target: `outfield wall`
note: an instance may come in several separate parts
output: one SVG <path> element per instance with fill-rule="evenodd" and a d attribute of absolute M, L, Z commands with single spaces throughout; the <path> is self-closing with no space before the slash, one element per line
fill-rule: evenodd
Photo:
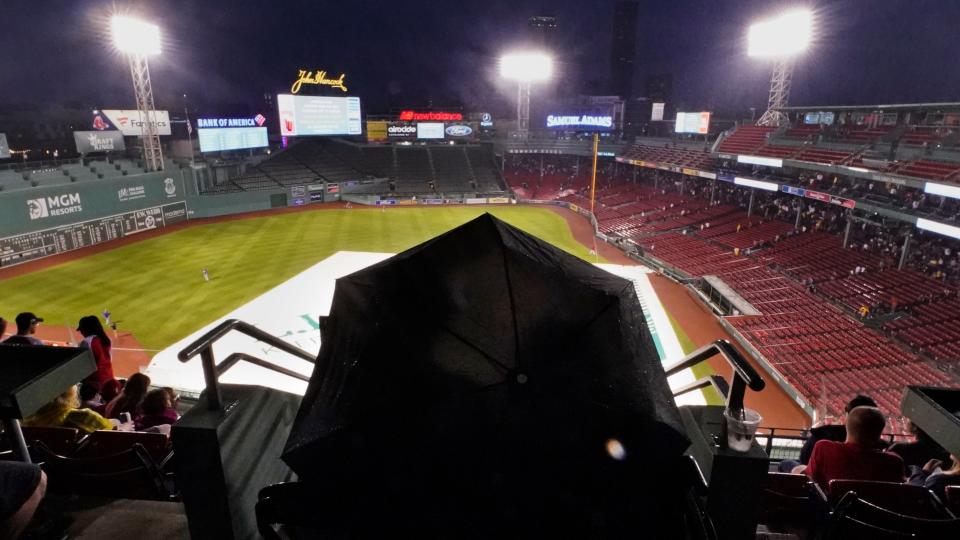
<path fill-rule="evenodd" d="M 161 228 L 189 219 L 220 216 L 288 206 L 287 189 L 214 195 L 198 195 L 194 176 L 187 167 L 173 170 L 0 192 L 0 267 L 6 267 L 110 241 L 153 229 Z"/>

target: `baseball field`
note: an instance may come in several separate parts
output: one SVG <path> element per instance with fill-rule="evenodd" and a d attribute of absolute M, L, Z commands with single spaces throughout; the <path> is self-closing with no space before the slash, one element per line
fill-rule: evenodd
<path fill-rule="evenodd" d="M 74 331 L 79 317 L 109 310 L 118 327 L 114 332 L 114 367 L 121 376 L 143 369 L 155 355 L 341 251 L 397 253 L 488 212 L 591 263 L 633 264 L 617 248 L 602 242 L 595 244 L 588 220 L 566 209 L 527 206 L 359 207 L 326 206 L 296 209 L 201 220 L 76 252 L 0 270 L 0 315 L 11 320 L 17 312 L 31 311 L 46 319 L 38 334 L 42 339 L 67 344 L 81 339 Z M 661 341 L 673 343 L 673 357 L 717 339 L 730 339 L 710 311 L 683 286 L 650 273 L 650 295 L 657 297 L 664 327 L 672 329 Z M 800 409 L 774 384 L 766 392 L 748 395 L 748 404 L 766 411 L 773 425 L 792 427 L 808 422 Z M 729 376 L 729 367 L 716 357 L 693 372 L 696 378 L 714 372 Z M 705 391 L 707 402 L 717 402 L 716 395 Z M 205 282 L 202 269 L 206 269 L 211 280 Z"/>
<path fill-rule="evenodd" d="M 429 208 L 358 208 L 286 213 L 198 225 L 68 261 L 22 275 L 0 280 L 0 315 L 11 320 L 18 311 L 33 311 L 45 319 L 46 325 L 73 326 L 81 316 L 109 310 L 122 331 L 132 333 L 146 350 L 160 350 L 340 250 L 397 253 L 457 226 L 488 211 L 507 222 L 548 241 L 577 256 L 594 260 L 585 246 L 575 240 L 565 219 L 556 213 L 542 208 L 503 206 L 478 208 L 468 206 Z M 205 267 L 211 279 L 205 283 L 201 272 Z"/>

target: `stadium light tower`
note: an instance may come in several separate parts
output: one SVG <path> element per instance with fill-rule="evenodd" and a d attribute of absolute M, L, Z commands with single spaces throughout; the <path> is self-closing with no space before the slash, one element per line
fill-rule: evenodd
<path fill-rule="evenodd" d="M 136 101 L 141 121 L 141 132 L 145 162 L 145 170 L 150 171 L 163 171 L 163 156 L 156 124 L 153 118 L 154 102 L 147 58 L 161 53 L 160 31 L 158 26 L 127 16 L 116 15 L 112 17 L 111 26 L 115 47 L 128 57 L 132 76 Z"/>
<path fill-rule="evenodd" d="M 527 138 L 529 134 L 530 90 L 532 82 L 545 81 L 552 77 L 553 63 L 551 56 L 541 52 L 524 52 L 508 54 L 502 57 L 500 61 L 500 72 L 503 78 L 518 81 L 517 130 L 518 136 L 523 139 Z"/>
<path fill-rule="evenodd" d="M 775 61 L 772 76 L 767 110 L 762 114 L 756 125 L 778 126 L 789 121 L 782 109 L 788 105 L 792 81 L 793 59 L 807 49 L 811 40 L 813 20 L 813 15 L 809 10 L 799 9 L 787 12 L 777 17 L 751 25 L 748 32 L 748 55 L 757 58 L 769 58 Z"/>

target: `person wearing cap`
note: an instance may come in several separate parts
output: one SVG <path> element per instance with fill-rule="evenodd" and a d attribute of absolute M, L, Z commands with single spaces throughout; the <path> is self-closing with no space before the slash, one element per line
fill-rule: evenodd
<path fill-rule="evenodd" d="M 39 323 L 44 321 L 31 312 L 23 312 L 16 316 L 15 321 L 17 328 L 17 333 L 3 341 L 4 344 L 17 345 L 44 345 L 43 341 L 33 336 Z"/>

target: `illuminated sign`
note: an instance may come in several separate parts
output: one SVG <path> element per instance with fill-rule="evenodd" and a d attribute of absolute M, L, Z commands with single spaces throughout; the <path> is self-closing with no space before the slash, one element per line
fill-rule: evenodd
<path fill-rule="evenodd" d="M 756 156 L 742 155 L 738 155 L 736 160 L 740 163 L 750 164 L 762 166 L 774 167 L 781 168 L 783 165 L 782 159 Z"/>
<path fill-rule="evenodd" d="M 960 227 L 934 221 L 923 218 L 918 218 L 916 225 L 919 228 L 933 232 L 956 239 L 960 239 Z"/>
<path fill-rule="evenodd" d="M 779 191 L 779 185 L 775 183 L 761 181 L 740 177 L 736 177 L 733 182 L 737 185 L 771 191 Z"/>
<path fill-rule="evenodd" d="M 480 127 L 493 127 L 493 122 L 491 113 L 482 113 L 480 119 Z"/>
<path fill-rule="evenodd" d="M 660 102 L 656 102 L 652 104 L 651 121 L 662 121 L 664 115 L 665 103 Z"/>
<path fill-rule="evenodd" d="M 404 121 L 460 121 L 464 119 L 462 113 L 454 112 L 417 112 L 410 110 L 405 110 L 400 112 L 399 120 Z"/>
<path fill-rule="evenodd" d="M 389 138 L 411 138 L 416 136 L 417 132 L 417 128 L 415 125 L 403 124 L 392 124 L 387 127 L 386 131 Z"/>
<path fill-rule="evenodd" d="M 442 123 L 423 122 L 416 125 L 417 139 L 444 139 L 444 124 Z"/>
<path fill-rule="evenodd" d="M 465 125 L 451 125 L 446 127 L 444 131 L 448 135 L 454 137 L 465 137 L 470 135 L 473 133 L 473 129 L 469 126 Z"/>
<path fill-rule="evenodd" d="M 611 129 L 613 125 L 613 119 L 612 115 L 596 115 L 582 114 L 580 115 L 548 115 L 546 121 L 546 127 L 551 128 L 582 128 L 586 129 L 595 128 Z"/>
<path fill-rule="evenodd" d="M 216 128 L 260 127 L 265 124 L 266 118 L 261 114 L 257 114 L 256 116 L 243 118 L 198 118 L 196 121 L 197 128 L 201 129 Z"/>
<path fill-rule="evenodd" d="M 268 147 L 268 136 L 266 127 L 231 127 L 229 128 L 206 128 L 198 131 L 198 138 L 201 152 L 214 152 L 252 148 Z"/>
<path fill-rule="evenodd" d="M 388 137 L 388 132 L 387 134 L 388 124 L 384 121 L 367 121 L 366 125 L 367 127 L 367 141 L 385 141 Z"/>
<path fill-rule="evenodd" d="M 291 94 L 298 94 L 303 84 L 322 86 L 328 86 L 332 88 L 339 89 L 344 92 L 348 90 L 344 83 L 345 74 L 341 73 L 337 79 L 328 78 L 326 71 L 309 71 L 301 69 L 298 74 L 298 77 L 291 87 Z"/>
<path fill-rule="evenodd" d="M 960 199 L 960 186 L 954 186 L 930 182 L 926 182 L 924 188 L 925 193 L 943 196 L 951 198 Z"/>
<path fill-rule="evenodd" d="M 125 136 L 141 136 L 144 123 L 139 110 L 102 110 L 93 112 L 92 129 L 99 131 L 118 130 Z M 171 126 L 168 111 L 164 110 L 151 110 L 150 114 L 151 120 L 157 135 L 166 136 L 171 135 Z"/>
<path fill-rule="evenodd" d="M 694 112 L 690 113 L 678 112 L 676 117 L 675 126 L 675 133 L 707 134 L 709 131 L 709 127 L 711 112 Z"/>
<path fill-rule="evenodd" d="M 328 135 L 362 135 L 362 119 L 360 97 L 297 96 L 286 94 L 282 94 L 277 96 L 281 136 Z"/>

